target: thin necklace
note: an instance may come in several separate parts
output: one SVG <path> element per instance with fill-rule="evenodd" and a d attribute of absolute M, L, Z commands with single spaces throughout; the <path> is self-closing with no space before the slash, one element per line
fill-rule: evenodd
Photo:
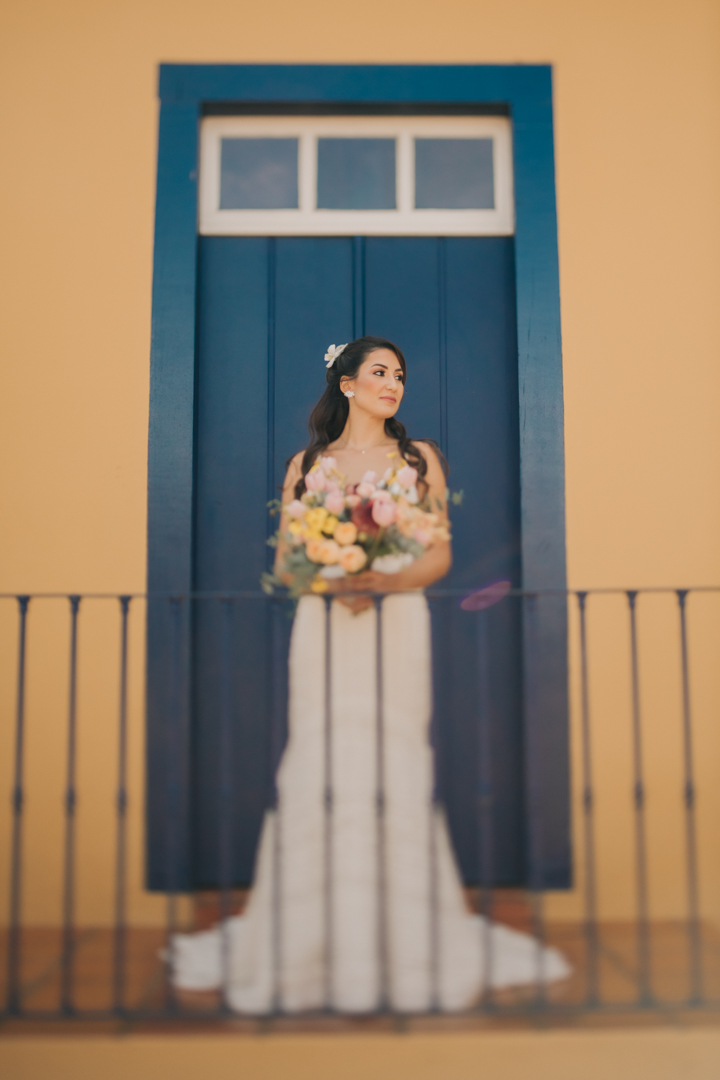
<path fill-rule="evenodd" d="M 391 445 L 393 444 L 375 444 L 377 445 L 364 449 L 347 446 L 341 449 L 349 450 L 353 452 L 358 452 L 364 455 L 367 449 L 377 449 L 383 446 Z"/>

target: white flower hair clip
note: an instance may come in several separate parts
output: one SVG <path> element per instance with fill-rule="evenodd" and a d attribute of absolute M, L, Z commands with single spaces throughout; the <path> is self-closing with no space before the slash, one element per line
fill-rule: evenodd
<path fill-rule="evenodd" d="M 328 370 L 331 367 L 347 346 L 348 342 L 337 347 L 333 344 L 330 345 L 324 357 L 324 361 Z"/>

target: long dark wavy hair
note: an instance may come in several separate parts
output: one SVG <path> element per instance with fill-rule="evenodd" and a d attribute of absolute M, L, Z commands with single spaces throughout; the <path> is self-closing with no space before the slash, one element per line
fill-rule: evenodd
<path fill-rule="evenodd" d="M 299 499 L 306 489 L 305 477 L 316 460 L 328 446 L 339 438 L 345 426 L 349 411 L 349 402 L 340 389 L 340 381 L 343 377 L 354 378 L 369 354 L 380 349 L 388 349 L 395 354 L 401 366 L 404 385 L 407 377 L 407 364 L 401 349 L 388 339 L 371 336 L 363 336 L 348 344 L 327 372 L 326 377 L 327 387 L 310 414 L 308 424 L 310 440 L 302 459 L 302 475 L 295 488 L 295 497 Z M 385 433 L 398 442 L 399 450 L 404 459 L 417 470 L 421 494 L 428 489 L 425 478 L 427 471 L 427 463 L 422 453 L 409 437 L 404 425 L 395 416 L 385 420 Z M 448 470 L 446 461 L 436 441 L 431 439 L 422 439 L 435 449 L 446 475 Z"/>

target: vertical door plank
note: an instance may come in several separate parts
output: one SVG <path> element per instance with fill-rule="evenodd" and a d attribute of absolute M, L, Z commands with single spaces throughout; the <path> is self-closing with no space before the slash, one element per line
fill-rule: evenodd
<path fill-rule="evenodd" d="M 268 239 L 209 237 L 201 240 L 199 294 L 201 316 L 198 346 L 194 589 L 205 592 L 257 590 L 266 562 L 267 482 L 265 466 L 268 424 L 268 322 L 269 316 Z M 236 885 L 250 882 L 256 845 L 268 795 L 270 768 L 267 720 L 270 700 L 269 620 L 262 601 L 234 601 L 228 624 L 231 684 L 229 725 L 232 785 L 231 814 L 232 878 Z M 193 884 L 197 887 L 216 885 L 219 881 L 221 800 L 218 779 L 221 773 L 222 734 L 223 610 L 217 599 L 194 602 L 193 699 Z"/>
<path fill-rule="evenodd" d="M 351 238 L 298 237 L 277 239 L 275 311 L 275 485 L 282 485 L 286 460 L 308 444 L 307 420 L 312 408 L 324 391 L 326 370 L 323 358 L 329 343 L 340 344 L 353 339 L 353 251 Z"/>
<path fill-rule="evenodd" d="M 365 242 L 365 330 L 367 334 L 389 338 L 401 348 L 408 362 L 407 392 L 398 415 L 412 437 L 441 439 L 440 372 L 440 323 L 437 238 L 368 237 Z"/>
<path fill-rule="evenodd" d="M 498 237 L 450 238 L 445 240 L 448 454 L 451 465 L 451 488 L 465 492 L 462 505 L 453 510 L 454 565 L 449 580 L 454 587 L 476 589 L 503 578 L 517 588 L 521 583 L 519 446 L 513 238 Z M 479 881 L 483 856 L 480 829 L 483 763 L 480 754 L 477 616 L 461 611 L 456 601 L 439 605 L 436 640 L 445 652 L 438 676 L 443 722 L 438 724 L 441 787 L 465 879 L 469 882 Z M 521 623 L 518 601 L 509 599 L 485 613 L 487 653 L 485 701 L 488 709 L 490 768 L 485 771 L 493 780 L 493 866 L 488 868 L 496 884 L 520 884 L 524 873 Z"/>

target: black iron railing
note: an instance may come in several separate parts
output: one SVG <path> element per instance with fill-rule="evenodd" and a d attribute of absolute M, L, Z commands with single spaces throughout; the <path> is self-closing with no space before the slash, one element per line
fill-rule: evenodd
<path fill-rule="evenodd" d="M 252 593 L 177 595 L 25 595 L 0 597 L 16 611 L 16 637 L 8 651 L 15 663 L 14 710 L 2 722 L 13 727 L 7 860 L 9 870 L 3 1014 L 4 1018 L 223 1018 L 229 1015 L 230 939 L 227 920 L 239 904 L 233 812 L 237 781 L 232 769 L 235 714 L 233 619 L 245 603 L 271 612 L 270 679 L 280 680 L 288 627 L 286 599 Z M 720 1008 L 720 938 L 709 902 L 703 904 L 702 877 L 717 878 L 720 825 L 707 821 L 703 847 L 698 840 L 697 734 L 692 709 L 690 641 L 693 604 L 720 597 L 720 589 L 490 591 L 488 603 L 515 605 L 524 626 L 524 867 L 521 881 L 498 879 L 497 777 L 493 769 L 489 607 L 478 601 L 473 612 L 476 697 L 467 723 L 475 725 L 477 834 L 479 849 L 475 880 L 466 882 L 467 903 L 486 919 L 478 928 L 484 939 L 482 985 L 469 1014 L 513 1014 L 540 1010 L 558 1014 L 606 1010 Z M 174 755 L 188 674 L 182 627 L 198 604 L 215 607 L 218 631 L 217 876 L 212 883 L 200 882 L 222 928 L 220 988 L 191 995 L 177 988 L 173 975 L 174 935 L 193 926 L 188 896 L 194 889 L 177 870 L 185 856 L 182 765 Z M 31 841 L 24 833 L 26 807 L 34 795 L 26 780 L 32 684 L 29 665 L 35 609 L 61 603 L 68 618 L 65 746 L 63 798 L 54 815 L 63 817 L 62 857 L 59 861 L 59 925 L 44 927 L 24 916 L 29 883 L 24 872 Z M 129 864 L 143 856 L 130 842 L 128 814 L 144 800 L 141 786 L 132 787 L 129 759 L 130 711 L 129 681 L 143 674 L 133 669 L 130 635 L 133 614 L 144 620 L 148 604 L 167 607 L 171 658 L 166 714 L 154 720 L 168 725 L 164 849 L 166 885 L 166 927 L 148 926 L 129 914 Z M 83 614 L 94 603 L 112 604 L 117 614 L 115 781 L 105 797 L 113 806 L 113 910 L 103 926 L 84 926 L 79 891 L 78 815 L 94 813 L 79 789 L 78 750 Z M 575 707 L 574 808 L 572 895 L 583 897 L 572 919 L 548 918 L 543 831 L 548 828 L 534 760 L 549 751 L 543 741 L 542 714 L 531 724 L 534 671 L 531 633 L 536 611 L 545 602 L 569 616 L 571 692 Z M 590 640 L 593 612 L 608 599 L 614 604 L 615 633 L 627 635 L 626 661 L 616 666 L 617 696 L 629 691 L 628 728 L 616 746 L 618 761 L 629 748 L 630 791 L 607 783 L 607 767 L 598 790 Z M 378 1014 L 393 1010 L 388 961 L 385 726 L 383 598 L 376 595 L 375 764 Z M 323 781 L 324 835 L 324 963 L 322 1011 L 337 1012 L 333 982 L 333 719 L 331 597 L 325 597 L 324 777 Z M 642 710 L 648 681 L 673 651 L 678 680 L 679 785 L 673 792 L 647 756 L 653 730 Z M 612 799 L 629 808 L 625 819 L 632 830 L 634 910 L 603 918 L 603 875 L 612 870 L 612 851 L 597 852 L 597 797 L 606 808 Z M 684 880 L 683 908 L 665 904 L 658 918 L 648 837 L 648 786 L 663 790 L 664 810 L 683 826 L 682 865 L 662 872 Z M 516 989 L 494 990 L 492 920 L 509 922 L 535 937 L 535 976 Z M 663 598 L 668 646 L 653 667 L 641 668 L 640 612 L 650 597 Z M 437 871 L 430 874 L 429 1013 L 441 1009 L 439 984 L 442 955 Z M 278 807 L 274 773 L 283 746 L 286 701 L 276 687 L 265 719 L 270 767 L 266 807 Z M 283 1013 L 280 891 L 275 888 L 272 1016 Z M 561 983 L 547 979 L 545 944 L 555 945 L 568 959 L 573 973 Z M 468 593 L 441 589 L 427 592 L 431 606 L 457 605 Z M 429 829 L 429 863 L 437 868 L 436 831 Z M 432 803 L 442 805 L 442 786 L 436 783 Z M 275 850 L 275 877 L 282 870 Z"/>

